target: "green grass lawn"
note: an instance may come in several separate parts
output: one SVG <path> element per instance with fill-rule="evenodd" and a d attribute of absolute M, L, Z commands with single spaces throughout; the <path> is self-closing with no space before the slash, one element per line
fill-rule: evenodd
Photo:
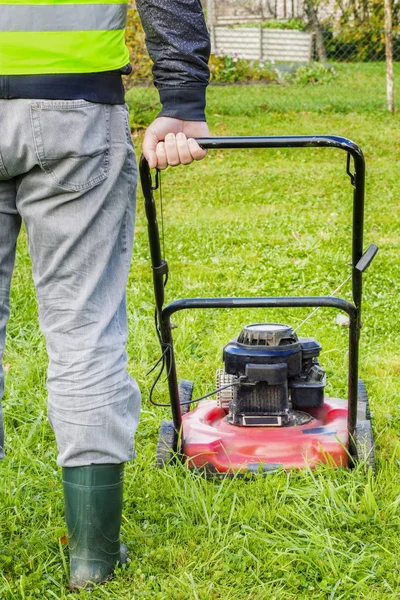
<path fill-rule="evenodd" d="M 169 417 L 169 409 L 156 409 L 147 401 L 152 378 L 145 375 L 160 355 L 153 324 L 153 294 L 145 218 L 139 194 L 136 243 L 128 289 L 130 372 L 139 380 L 143 393 L 143 412 L 137 438 L 137 460 L 127 466 L 123 526 L 123 536 L 130 549 L 132 562 L 109 583 L 79 598 L 181 600 L 325 600 L 396 599 L 400 598 L 399 551 L 400 521 L 400 319 L 398 310 L 400 273 L 400 116 L 386 114 L 383 65 L 344 66 L 335 81 L 324 86 L 302 88 L 265 86 L 212 87 L 209 94 L 209 121 L 214 135 L 340 134 L 351 138 L 364 149 L 367 166 L 365 245 L 374 241 L 381 249 L 365 277 L 360 373 L 369 388 L 377 446 L 377 474 L 323 468 L 302 472 L 281 473 L 253 480 L 204 481 L 181 466 L 160 471 L 153 466 L 159 421 Z M 227 295 L 277 295 L 330 294 L 349 274 L 352 189 L 345 168 L 345 153 L 329 149 L 210 152 L 202 163 L 168 171 L 163 175 L 163 192 L 166 254 L 171 270 L 166 299 L 185 297 Z M 22 233 L 14 279 L 5 366 L 7 375 L 4 405 L 8 456 L 0 465 L 0 599 L 74 598 L 66 588 L 67 553 L 61 537 L 65 535 L 60 472 L 56 465 L 55 440 L 46 419 L 46 357 L 43 339 L 38 330 L 36 305 L 25 238 Z M 179 377 L 194 379 L 196 396 L 213 389 L 216 368 L 221 366 L 221 347 L 247 323 L 273 320 L 298 325 L 310 311 L 308 310 L 194 311 L 174 316 Z M 328 394 L 346 395 L 347 329 L 335 324 L 335 310 L 320 310 L 300 331 L 322 342 L 321 364 L 327 370 Z M 145 107 L 155 101 L 154 90 L 142 88 L 129 93 L 132 107 Z M 157 400 L 167 401 L 165 381 L 160 383 Z M 341 295 L 350 300 L 348 284 Z M 148 121 L 153 113 L 147 111 L 140 114 Z"/>

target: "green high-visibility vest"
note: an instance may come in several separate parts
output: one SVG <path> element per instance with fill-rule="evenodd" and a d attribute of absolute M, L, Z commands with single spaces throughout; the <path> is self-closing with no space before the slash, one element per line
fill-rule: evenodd
<path fill-rule="evenodd" d="M 120 69 L 129 62 L 129 54 L 124 41 L 128 0 L 41 0 L 0 0 L 0 75 L 52 74 L 101 72 Z"/>

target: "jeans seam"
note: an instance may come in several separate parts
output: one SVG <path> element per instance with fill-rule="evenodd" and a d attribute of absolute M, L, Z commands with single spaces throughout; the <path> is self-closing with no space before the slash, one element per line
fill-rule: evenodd
<path fill-rule="evenodd" d="M 4 162 L 0 151 L 0 175 L 1 175 L 5 178 L 9 179 L 11 178 L 5 167 Z"/>
<path fill-rule="evenodd" d="M 126 293 L 125 295 L 118 306 L 117 310 L 116 310 L 114 318 L 115 318 L 118 332 L 120 336 L 124 339 L 125 339 L 126 335 L 123 330 L 119 316 L 119 314 L 121 309 L 121 305 L 124 301 L 125 303 L 125 313 L 126 311 Z"/>
<path fill-rule="evenodd" d="M 127 226 L 128 216 L 128 207 L 125 211 L 122 224 L 122 244 L 121 242 L 122 250 L 122 254 L 125 255 L 128 253 L 127 232 L 128 224 Z"/>
<path fill-rule="evenodd" d="M 125 131 L 127 139 L 128 148 L 127 155 L 127 166 L 131 169 L 133 177 L 137 177 L 137 167 L 136 163 L 134 159 L 135 151 L 134 146 L 132 140 L 129 121 L 129 112 L 128 107 L 126 104 L 124 109 L 125 125 Z M 127 266 L 129 266 L 131 258 L 128 254 L 128 243 L 127 239 L 128 235 L 127 231 L 128 227 L 127 220 L 128 222 L 128 214 L 130 207 L 129 204 L 124 214 L 123 233 L 123 237 L 122 241 L 123 247 L 123 251 L 127 256 Z M 128 202 L 134 201 L 136 199 L 129 197 Z"/>

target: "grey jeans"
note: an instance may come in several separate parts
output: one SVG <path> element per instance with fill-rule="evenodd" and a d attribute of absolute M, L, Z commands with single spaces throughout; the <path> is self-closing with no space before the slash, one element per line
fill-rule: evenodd
<path fill-rule="evenodd" d="M 124 462 L 134 458 L 133 437 L 139 420 L 140 394 L 137 384 L 127 373 L 126 339 L 127 335 L 126 304 L 126 286 L 132 250 L 135 213 L 137 171 L 126 107 L 95 104 L 84 101 L 0 100 L 0 359 L 3 354 L 6 324 L 9 313 L 9 291 L 15 256 L 16 239 L 23 219 L 27 232 L 39 307 L 40 326 L 46 340 L 49 359 L 48 376 L 48 415 L 56 436 L 59 451 L 58 464 L 65 467 Z M 0 459 L 3 455 L 3 431 L 0 408 Z M 0 400 L 4 390 L 4 375 L 0 366 Z"/>

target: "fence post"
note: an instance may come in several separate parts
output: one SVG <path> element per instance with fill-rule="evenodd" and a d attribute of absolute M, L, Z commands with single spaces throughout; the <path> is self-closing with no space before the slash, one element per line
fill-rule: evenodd
<path fill-rule="evenodd" d="M 263 0 L 260 0 L 260 30 L 259 28 L 260 41 L 259 60 L 262 61 L 264 56 L 263 47 L 264 38 L 263 33 L 264 10 L 263 9 Z"/>
<path fill-rule="evenodd" d="M 386 85 L 387 107 L 389 111 L 395 113 L 394 96 L 393 60 L 392 35 L 392 13 L 391 0 L 385 0 L 384 7 L 385 40 L 386 66 Z"/>
<path fill-rule="evenodd" d="M 207 17 L 208 25 L 210 33 L 211 45 L 212 50 L 215 54 L 216 50 L 216 46 L 215 25 L 215 19 L 214 0 L 207 0 Z"/>

